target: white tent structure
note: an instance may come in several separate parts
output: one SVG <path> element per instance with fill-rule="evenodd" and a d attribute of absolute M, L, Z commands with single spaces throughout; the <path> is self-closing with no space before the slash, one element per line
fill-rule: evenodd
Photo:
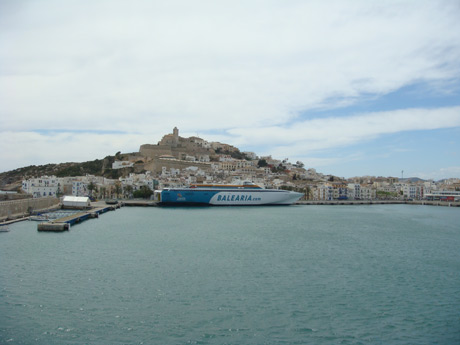
<path fill-rule="evenodd" d="M 62 202 L 63 208 L 77 208 L 81 209 L 88 208 L 91 206 L 90 202 L 90 198 L 86 197 L 64 196 Z"/>

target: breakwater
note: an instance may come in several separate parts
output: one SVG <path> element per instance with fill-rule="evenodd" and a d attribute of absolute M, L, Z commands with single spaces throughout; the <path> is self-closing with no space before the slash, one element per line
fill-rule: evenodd
<path fill-rule="evenodd" d="M 32 198 L 17 200 L 6 201 L 0 202 L 0 221 L 4 221 L 9 220 L 25 217 L 34 212 L 46 210 L 52 208 L 58 208 L 60 201 L 58 198 L 50 197 L 44 197 L 42 198 Z"/>
<path fill-rule="evenodd" d="M 397 204 L 420 205 L 441 206 L 454 207 L 460 207 L 460 202 L 435 201 L 419 200 L 408 201 L 402 200 L 301 200 L 295 203 L 298 205 L 367 205 L 390 204 Z"/>

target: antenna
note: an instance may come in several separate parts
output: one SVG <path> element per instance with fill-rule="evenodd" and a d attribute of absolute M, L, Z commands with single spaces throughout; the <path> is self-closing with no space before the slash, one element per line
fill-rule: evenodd
<path fill-rule="evenodd" d="M 401 179 L 403 179 L 404 170 L 401 171 L 401 177 L 402 175 Z"/>

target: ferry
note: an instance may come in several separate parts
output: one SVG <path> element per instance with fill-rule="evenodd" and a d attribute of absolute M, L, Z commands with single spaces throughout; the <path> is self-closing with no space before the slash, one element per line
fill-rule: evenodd
<path fill-rule="evenodd" d="M 250 205 L 254 206 L 261 205 L 291 205 L 301 198 L 304 194 L 291 191 L 272 189 L 265 189 L 251 182 L 244 182 L 243 184 L 237 185 L 205 184 L 193 184 L 188 187 L 176 188 L 170 188 L 154 191 L 154 200 L 160 205 L 165 205 L 204 206 L 246 206 Z"/>

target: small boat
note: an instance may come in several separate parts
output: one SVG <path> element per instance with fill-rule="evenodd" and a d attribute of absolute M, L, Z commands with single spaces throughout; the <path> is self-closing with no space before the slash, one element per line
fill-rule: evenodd
<path fill-rule="evenodd" d="M 34 221 L 48 221 L 49 219 L 49 217 L 42 215 L 38 215 L 36 216 L 31 216 L 30 215 L 29 220 Z"/>
<path fill-rule="evenodd" d="M 9 227 L 4 226 L 0 226 L 0 232 L 8 232 L 11 231 L 7 228 Z"/>

